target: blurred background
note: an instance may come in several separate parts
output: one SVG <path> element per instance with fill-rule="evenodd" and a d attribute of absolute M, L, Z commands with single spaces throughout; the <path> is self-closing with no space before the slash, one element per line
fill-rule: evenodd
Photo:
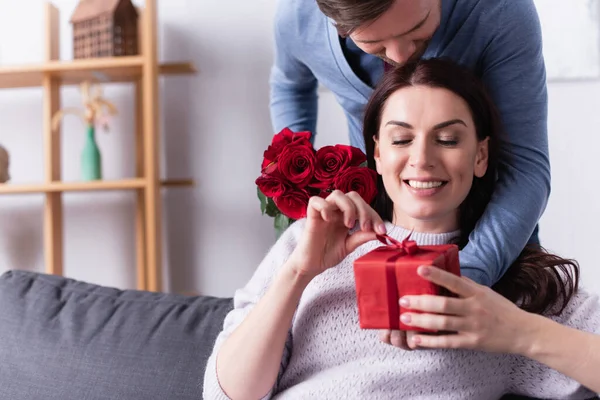
<path fill-rule="evenodd" d="M 273 57 L 272 29 L 276 0 L 232 0 L 227 2 L 203 0 L 158 0 L 159 61 L 191 60 L 200 71 L 195 75 L 166 77 L 160 79 L 161 123 L 161 177 L 194 179 L 196 187 L 163 189 L 163 266 L 166 291 L 228 296 L 246 282 L 275 239 L 271 218 L 261 215 L 254 182 L 259 172 L 262 154 L 271 137 L 268 78 Z M 598 224 L 600 220 L 598 162 L 600 114 L 600 2 L 596 0 L 536 0 L 543 26 L 549 83 L 549 133 L 553 182 L 551 199 L 539 226 L 542 244 L 551 251 L 581 262 L 584 285 L 600 294 L 600 264 L 596 253 Z M 65 276 L 120 288 L 135 288 L 134 194 L 129 192 L 71 193 L 64 194 Z M 0 90 L 0 143 L 11 153 L 11 183 L 35 183 L 43 181 L 42 90 L 36 88 Z M 9 269 L 43 270 L 43 194 L 0 196 L 0 273 Z M 42 0 L 0 1 L 0 66 L 43 62 L 43 4 Z M 107 84 L 103 94 L 119 108 L 108 133 L 99 132 L 96 137 L 103 156 L 105 180 L 135 176 L 133 87 L 126 84 Z M 321 89 L 316 146 L 348 142 L 345 118 L 331 93 Z M 79 156 L 85 139 L 80 119 L 66 118 L 63 126 L 61 171 L 64 181 L 79 179 Z M 69 20 L 78 0 L 53 0 L 60 11 L 60 59 L 72 59 L 72 30 Z M 62 107 L 80 106 L 79 87 L 73 86 L 61 90 Z"/>

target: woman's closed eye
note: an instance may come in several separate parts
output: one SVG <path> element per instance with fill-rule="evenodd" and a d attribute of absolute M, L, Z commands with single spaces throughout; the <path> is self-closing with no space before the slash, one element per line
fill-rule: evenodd
<path fill-rule="evenodd" d="M 410 144 L 412 141 L 412 139 L 393 139 L 392 141 L 392 145 L 395 146 L 402 146 Z"/>
<path fill-rule="evenodd" d="M 441 138 L 436 141 L 441 145 L 449 147 L 452 147 L 458 145 L 458 140 L 450 138 Z"/>
<path fill-rule="evenodd" d="M 437 144 L 447 147 L 453 147 L 458 145 L 459 143 L 458 139 L 451 137 L 447 137 L 449 138 L 437 138 L 436 141 Z M 405 146 L 410 144 L 414 140 L 411 138 L 398 138 L 392 140 L 392 145 L 395 146 Z"/>

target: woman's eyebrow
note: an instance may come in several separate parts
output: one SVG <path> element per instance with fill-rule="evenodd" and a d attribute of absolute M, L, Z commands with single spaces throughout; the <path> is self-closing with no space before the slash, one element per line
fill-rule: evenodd
<path fill-rule="evenodd" d="M 414 129 L 413 126 L 405 122 L 401 121 L 393 120 L 391 120 L 387 122 L 385 126 L 392 125 L 403 127 L 409 129 Z"/>
<path fill-rule="evenodd" d="M 461 124 L 466 127 L 467 127 L 467 124 L 463 121 L 459 119 L 454 119 L 452 120 L 446 121 L 435 125 L 433 128 L 433 130 L 439 130 L 455 124 Z"/>
<path fill-rule="evenodd" d="M 461 124 L 467 127 L 466 123 L 460 119 L 453 119 L 435 125 L 432 130 L 439 130 L 455 124 Z M 414 127 L 406 122 L 394 120 L 391 120 L 386 123 L 386 126 L 391 125 L 393 125 L 403 127 L 407 129 L 414 129 Z"/>

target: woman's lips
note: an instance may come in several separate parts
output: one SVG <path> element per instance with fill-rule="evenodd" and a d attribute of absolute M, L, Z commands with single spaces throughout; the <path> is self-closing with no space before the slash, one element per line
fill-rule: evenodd
<path fill-rule="evenodd" d="M 446 185 L 447 185 L 448 181 L 434 181 L 430 180 L 426 181 L 408 180 L 403 180 L 403 182 L 406 186 L 409 191 L 414 195 L 418 197 L 430 197 L 435 195 L 442 191 Z"/>

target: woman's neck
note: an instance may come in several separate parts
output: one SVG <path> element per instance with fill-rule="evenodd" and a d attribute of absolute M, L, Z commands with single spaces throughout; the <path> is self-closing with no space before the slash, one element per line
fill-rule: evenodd
<path fill-rule="evenodd" d="M 390 222 L 386 222 L 387 234 L 397 240 L 402 240 L 406 238 L 410 235 L 410 239 L 415 241 L 420 245 L 438 245 L 451 243 L 460 237 L 460 231 L 458 230 L 443 232 L 424 232 L 408 229 L 400 225 L 396 225 Z"/>
<path fill-rule="evenodd" d="M 458 215 L 455 213 L 450 213 L 427 220 L 412 218 L 410 216 L 400 213 L 395 212 L 393 218 L 392 223 L 405 229 L 412 230 L 416 232 L 435 234 L 447 233 L 459 230 L 459 224 Z"/>

